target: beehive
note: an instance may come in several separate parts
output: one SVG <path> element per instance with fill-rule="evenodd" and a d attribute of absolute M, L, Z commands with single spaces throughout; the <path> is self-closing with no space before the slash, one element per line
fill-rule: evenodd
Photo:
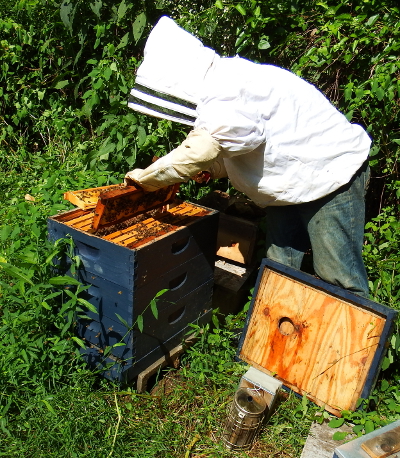
<path fill-rule="evenodd" d="M 190 323 L 207 321 L 210 317 L 218 219 L 218 212 L 190 203 L 185 202 L 171 205 L 168 211 L 156 211 L 148 212 L 117 225 L 111 226 L 94 234 L 91 229 L 94 216 L 94 209 L 77 209 L 48 218 L 49 237 L 53 241 L 70 235 L 74 241 L 75 251 L 83 263 L 76 276 L 87 288 L 83 297 L 96 307 L 98 314 L 88 311 L 87 316 L 91 319 L 79 319 L 77 325 L 78 335 L 87 342 L 87 347 L 82 353 L 91 367 L 105 367 L 104 374 L 107 378 L 128 382 L 182 341 Z M 169 290 L 157 299 L 158 318 L 156 320 L 148 305 L 160 290 Z M 143 315 L 143 333 L 135 325 L 138 315 Z M 103 356 L 105 348 L 120 343 L 114 347 L 107 357 Z M 60 268 L 68 272 L 68 261 L 64 260 Z"/>

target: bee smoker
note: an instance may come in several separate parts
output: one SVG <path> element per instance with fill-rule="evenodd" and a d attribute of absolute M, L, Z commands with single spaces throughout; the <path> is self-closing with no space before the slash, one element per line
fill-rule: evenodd
<path fill-rule="evenodd" d="M 222 439 L 228 449 L 233 450 L 247 450 L 251 448 L 253 441 L 261 426 L 267 407 L 266 402 L 260 390 L 248 388 L 239 388 L 236 392 L 233 401 L 228 409 L 228 415 L 224 427 Z"/>

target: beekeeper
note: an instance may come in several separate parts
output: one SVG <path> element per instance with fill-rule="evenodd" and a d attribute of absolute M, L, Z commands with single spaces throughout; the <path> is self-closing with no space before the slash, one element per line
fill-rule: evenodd
<path fill-rule="evenodd" d="M 126 174 L 126 182 L 132 180 L 149 192 L 170 184 L 187 181 L 203 170 L 210 172 L 212 178 L 228 177 L 235 188 L 245 194 L 259 206 L 267 208 L 267 257 L 281 263 L 300 269 L 304 253 L 311 243 L 315 273 L 324 280 L 347 289 L 357 294 L 368 297 L 368 281 L 361 254 L 363 240 L 365 204 L 364 200 L 369 171 L 367 161 L 371 140 L 361 126 L 351 123 L 312 85 L 288 71 L 272 65 L 256 64 L 239 57 L 227 58 L 221 57 L 167 17 L 162 17 L 153 29 L 146 43 L 143 62 L 138 69 L 134 87 L 131 91 L 128 106 L 140 112 L 189 125 L 193 128 L 181 145 L 145 169 L 136 169 Z"/>

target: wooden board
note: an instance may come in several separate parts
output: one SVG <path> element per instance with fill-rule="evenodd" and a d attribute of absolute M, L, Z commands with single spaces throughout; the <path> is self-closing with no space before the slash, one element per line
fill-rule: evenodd
<path fill-rule="evenodd" d="M 64 199 L 70 201 L 74 205 L 83 210 L 91 209 L 95 207 L 98 201 L 99 196 L 103 192 L 114 190 L 124 189 L 125 187 L 122 183 L 117 185 L 113 185 L 101 187 L 84 189 L 85 190 L 69 191 L 63 194 Z"/>
<path fill-rule="evenodd" d="M 100 194 L 97 203 L 94 214 L 92 230 L 96 231 L 100 228 L 105 227 L 125 221 L 139 214 L 165 205 L 173 201 L 179 188 L 179 184 L 165 187 L 153 192 L 146 192 L 133 186 L 127 186 L 123 189 L 113 190 L 106 192 Z"/>
<path fill-rule="evenodd" d="M 297 393 L 304 395 L 333 414 L 340 416 L 340 410 L 354 410 L 360 397 L 366 398 L 371 390 L 377 375 L 387 339 L 397 312 L 393 310 L 335 287 L 304 273 L 269 260 L 264 260 L 260 270 L 245 330 L 240 343 L 238 357 L 253 366 L 271 375 L 275 374 L 285 385 Z"/>

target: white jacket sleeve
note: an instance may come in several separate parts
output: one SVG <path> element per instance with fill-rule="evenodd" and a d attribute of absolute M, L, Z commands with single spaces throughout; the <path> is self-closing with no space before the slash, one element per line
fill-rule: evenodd
<path fill-rule="evenodd" d="M 165 156 L 162 157 L 145 169 L 136 169 L 127 173 L 125 178 L 130 179 L 137 183 L 146 191 L 154 191 L 160 188 L 173 184 L 187 181 L 199 172 L 204 170 L 208 170 L 216 160 L 221 152 L 221 148 L 218 142 L 205 129 L 195 129 L 189 133 L 187 137 L 182 144 Z"/>
<path fill-rule="evenodd" d="M 198 117 L 195 123 L 195 128 L 201 128 L 206 130 L 217 140 L 224 152 L 225 158 L 248 153 L 254 150 L 266 141 L 267 136 L 266 127 L 266 122 L 255 103 L 251 101 L 242 101 L 239 96 L 228 98 L 210 97 L 205 99 L 198 106 Z"/>

